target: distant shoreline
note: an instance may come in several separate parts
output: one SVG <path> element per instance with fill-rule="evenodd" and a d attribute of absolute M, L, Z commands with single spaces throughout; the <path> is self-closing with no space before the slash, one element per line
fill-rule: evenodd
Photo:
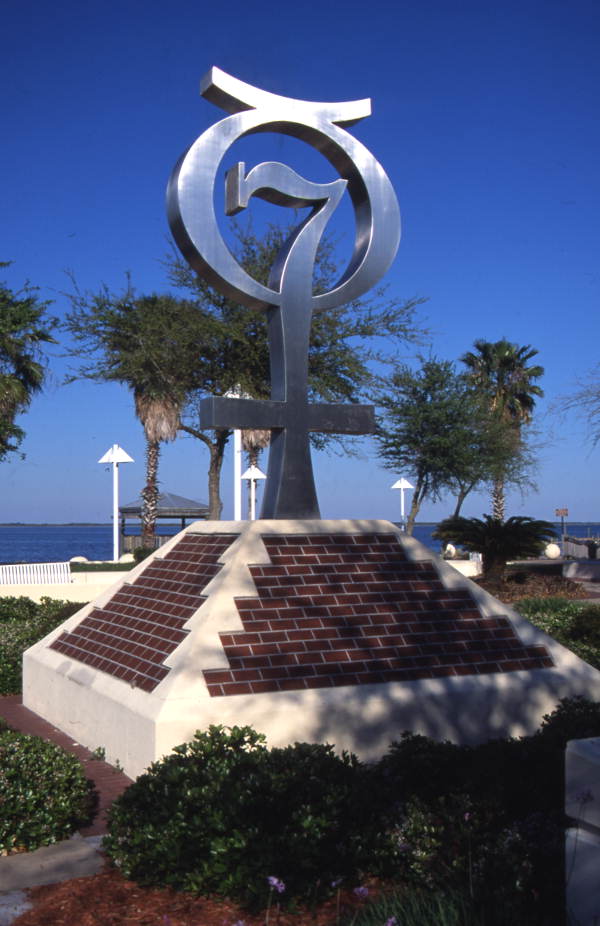
<path fill-rule="evenodd" d="M 0 522 L 0 528 L 5 527 L 112 527 L 112 521 L 110 522 Z M 572 526 L 576 526 L 597 525 L 600 521 L 596 520 L 579 521 L 565 520 L 565 527 Z M 416 525 L 422 527 L 432 527 L 437 525 L 439 521 L 417 521 Z M 556 520 L 549 523 L 561 526 L 561 520 Z M 179 521 L 179 518 L 173 518 L 172 521 Z"/>

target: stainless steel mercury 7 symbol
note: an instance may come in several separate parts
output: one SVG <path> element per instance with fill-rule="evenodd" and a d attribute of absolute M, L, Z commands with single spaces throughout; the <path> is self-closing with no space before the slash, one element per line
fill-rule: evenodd
<path fill-rule="evenodd" d="M 372 406 L 312 404 L 308 402 L 308 351 L 312 314 L 355 300 L 377 283 L 393 261 L 400 240 L 400 216 L 397 200 L 387 175 L 372 154 L 344 128 L 371 114 L 369 100 L 329 103 L 301 101 L 265 92 L 212 67 L 202 82 L 201 95 L 231 114 L 209 128 L 192 145 L 175 166 L 168 185 L 166 210 L 176 243 L 191 266 L 212 285 L 232 299 L 267 313 L 271 372 L 271 399 L 267 401 L 212 397 L 201 401 L 202 428 L 262 428 L 273 432 L 261 518 L 316 518 L 320 517 L 310 454 L 309 431 L 356 434 L 369 433 L 375 428 Z M 340 179 L 324 184 L 309 181 L 281 162 L 264 162 L 246 171 L 245 163 L 236 163 L 226 172 L 225 214 L 232 215 L 246 208 L 252 196 L 291 208 L 312 207 L 310 213 L 293 231 L 277 256 L 266 287 L 243 270 L 221 237 L 214 209 L 214 187 L 218 170 L 231 145 L 243 137 L 258 132 L 277 132 L 301 139 L 320 151 L 339 173 Z M 312 294 L 312 278 L 317 249 L 326 225 L 347 188 L 356 216 L 355 244 L 349 264 L 337 283 L 326 293 Z"/>

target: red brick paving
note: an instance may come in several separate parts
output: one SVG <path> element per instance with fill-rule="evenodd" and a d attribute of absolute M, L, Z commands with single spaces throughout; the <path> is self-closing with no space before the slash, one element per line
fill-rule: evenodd
<path fill-rule="evenodd" d="M 366 534 L 262 535 L 271 564 L 249 566 L 258 595 L 235 600 L 244 629 L 219 635 L 230 667 L 203 671 L 211 697 L 236 695 L 483 674 L 551 667 L 553 662 L 544 646 L 524 646 L 499 604 L 498 614 L 484 617 L 467 587 L 454 589 L 445 587 L 431 561 L 409 561 L 395 534 Z"/>
<path fill-rule="evenodd" d="M 103 608 L 95 608 L 70 632 L 64 632 L 52 643 L 50 648 L 148 692 L 152 692 L 169 671 L 163 662 L 188 635 L 183 626 L 202 604 L 204 588 L 220 569 L 219 560 L 223 552 L 233 543 L 237 535 L 201 534 L 188 533 L 163 557 L 158 557 L 131 583 L 125 582 Z"/>

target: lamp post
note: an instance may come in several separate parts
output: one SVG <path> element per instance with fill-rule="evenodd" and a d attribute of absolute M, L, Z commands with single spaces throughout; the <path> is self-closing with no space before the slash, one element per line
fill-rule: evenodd
<path fill-rule="evenodd" d="M 112 464 L 113 470 L 113 561 L 117 562 L 119 558 L 119 527 L 118 506 L 119 484 L 118 467 L 120 463 L 135 462 L 118 444 L 113 444 L 105 454 L 98 461 L 98 463 L 108 463 Z"/>
<path fill-rule="evenodd" d="M 401 502 L 401 530 L 406 531 L 405 506 L 404 493 L 406 489 L 413 489 L 414 487 L 410 482 L 402 477 L 393 484 L 391 488 L 400 490 Z"/>
<path fill-rule="evenodd" d="M 242 520 L 242 488 L 241 484 L 242 476 L 242 430 L 235 428 L 233 432 L 234 461 L 234 520 L 238 521 Z M 243 392 L 240 385 L 236 385 L 233 389 L 228 390 L 224 395 L 228 398 L 251 398 L 248 394 Z"/>
<path fill-rule="evenodd" d="M 266 475 L 256 466 L 252 465 L 242 474 L 241 479 L 250 481 L 250 520 L 256 520 L 256 482 L 260 479 L 266 479 Z"/>

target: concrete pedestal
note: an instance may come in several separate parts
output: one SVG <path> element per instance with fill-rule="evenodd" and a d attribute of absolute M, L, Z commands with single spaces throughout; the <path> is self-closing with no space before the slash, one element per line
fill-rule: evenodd
<path fill-rule="evenodd" d="M 328 742 L 374 759 L 406 730 L 464 743 L 533 732 L 561 697 L 579 694 L 600 700 L 600 674 L 387 521 L 320 521 L 195 522 L 24 654 L 24 704 L 89 748 L 104 747 L 109 761 L 119 760 L 128 776 L 136 777 L 153 761 L 210 724 L 249 725 L 266 734 L 270 746 L 300 741 Z"/>

